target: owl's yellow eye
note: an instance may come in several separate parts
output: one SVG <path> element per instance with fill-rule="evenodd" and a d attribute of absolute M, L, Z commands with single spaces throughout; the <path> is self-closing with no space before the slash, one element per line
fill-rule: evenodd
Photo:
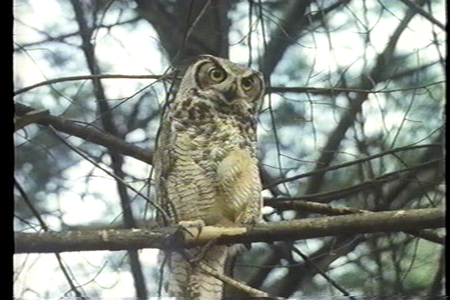
<path fill-rule="evenodd" d="M 246 77 L 241 80 L 241 85 L 244 90 L 247 91 L 251 89 L 253 87 L 254 81 L 252 77 Z"/>
<path fill-rule="evenodd" d="M 209 72 L 209 76 L 211 79 L 212 80 L 216 82 L 221 82 L 226 79 L 226 74 L 224 70 L 220 68 L 216 67 L 214 68 L 212 68 Z"/>

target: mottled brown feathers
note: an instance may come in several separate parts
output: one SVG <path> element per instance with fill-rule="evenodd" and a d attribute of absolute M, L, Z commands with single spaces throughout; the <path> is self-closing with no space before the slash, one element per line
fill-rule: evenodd
<path fill-rule="evenodd" d="M 163 117 L 154 160 L 156 189 L 158 202 L 166 209 L 172 223 L 199 224 L 226 226 L 235 223 L 252 223 L 261 221 L 261 186 L 257 164 L 256 126 L 257 116 L 264 91 L 264 82 L 261 73 L 223 59 L 207 55 L 203 55 L 193 59 L 186 69 L 173 100 L 167 108 Z M 170 275 L 168 293 L 172 296 L 198 297 L 220 299 L 223 282 L 206 273 L 201 267 L 203 263 L 222 273 L 227 252 L 228 246 L 215 246 L 206 253 L 205 258 L 199 261 L 197 265 L 188 264 L 185 257 L 176 252 L 171 253 L 168 258 Z M 201 249 L 187 249 L 187 256 L 195 256 Z"/>

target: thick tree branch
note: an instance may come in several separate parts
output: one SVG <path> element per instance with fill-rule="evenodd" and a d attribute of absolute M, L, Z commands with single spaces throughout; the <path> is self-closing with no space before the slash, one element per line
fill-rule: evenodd
<path fill-rule="evenodd" d="M 95 45 L 93 42 L 93 37 L 94 27 L 89 25 L 86 16 L 87 14 L 83 8 L 83 4 L 75 0 L 70 0 L 78 26 L 81 39 L 81 47 L 89 70 L 92 75 L 97 75 L 101 73 L 100 65 L 96 58 Z M 126 186 L 123 181 L 125 177 L 125 173 L 123 169 L 124 161 L 124 157 L 120 154 L 107 147 L 107 152 L 111 160 L 111 167 L 116 179 L 116 185 L 122 211 L 122 218 L 124 225 L 128 228 L 132 228 L 136 227 L 136 223 L 131 206 L 131 199 Z M 114 136 L 120 138 L 122 135 L 116 123 L 115 117 L 106 96 L 106 92 L 100 79 L 92 78 L 93 92 L 97 106 L 97 112 L 101 124 L 104 130 Z M 129 249 L 128 253 L 131 272 L 133 278 L 137 299 L 148 299 L 145 279 L 138 253 Z M 96 23 L 95 13 L 92 24 Z"/>
<path fill-rule="evenodd" d="M 135 0 L 137 6 L 137 10 L 141 17 L 149 22 L 154 28 L 158 34 L 160 42 L 166 53 L 170 61 L 178 60 L 181 61 L 188 57 L 206 53 L 221 57 L 228 58 L 228 38 L 229 28 L 231 24 L 227 15 L 234 1 L 227 0 L 205 1 L 157 1 Z"/>
<path fill-rule="evenodd" d="M 281 20 L 283 20 L 274 31 L 270 33 L 271 37 L 264 54 L 262 58 L 262 65 L 261 69 L 266 76 L 269 76 L 275 69 L 284 54 L 289 47 L 297 42 L 298 39 L 304 31 L 308 30 L 314 23 L 319 21 L 326 17 L 329 13 L 350 1 L 336 1 L 329 6 L 319 10 L 316 12 L 308 14 L 308 9 L 313 1 L 293 1 L 285 6 Z"/>
<path fill-rule="evenodd" d="M 105 147 L 115 152 L 135 158 L 149 164 L 152 163 L 153 156 L 151 151 L 144 149 L 128 143 L 119 138 L 113 136 L 95 127 L 88 124 L 86 125 L 81 125 L 69 120 L 49 114 L 45 114 L 35 121 L 36 123 L 47 126 L 51 125 L 56 129 L 60 131 L 83 139 Z M 20 117 L 37 111 L 28 106 L 15 102 L 15 114 Z"/>
<path fill-rule="evenodd" d="M 269 242 L 285 240 L 295 240 L 340 235 L 350 235 L 379 232 L 393 232 L 422 229 L 439 228 L 444 226 L 444 211 L 439 208 L 423 209 L 377 212 L 371 212 L 360 214 L 302 219 L 236 227 L 220 227 L 206 226 L 202 228 L 201 233 L 185 234 L 176 227 L 165 227 L 153 229 L 110 230 L 88 231 L 49 232 L 45 233 L 15 233 L 16 253 L 49 253 L 70 251 L 117 250 L 125 250 L 147 248 L 158 248 L 162 249 L 199 246 L 205 244 L 212 239 L 216 239 L 218 244 L 226 244 L 260 242 Z"/>
<path fill-rule="evenodd" d="M 428 20 L 432 23 L 436 25 L 443 30 L 446 30 L 445 25 L 435 18 L 433 16 L 418 5 L 412 1 L 408 0 L 399 0 L 409 7 L 413 9 L 422 16 Z"/>

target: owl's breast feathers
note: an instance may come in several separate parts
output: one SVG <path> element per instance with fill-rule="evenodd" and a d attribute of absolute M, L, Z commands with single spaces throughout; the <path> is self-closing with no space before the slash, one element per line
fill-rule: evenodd
<path fill-rule="evenodd" d="M 256 160 L 251 156 L 251 152 L 247 149 L 236 149 L 229 152 L 227 156 L 218 164 L 217 173 L 219 188 L 218 200 L 216 204 L 219 209 L 223 209 L 228 216 L 228 218 L 234 222 L 241 223 L 252 223 L 258 221 L 260 208 L 259 203 L 260 199 L 260 190 L 261 188 Z"/>
<path fill-rule="evenodd" d="M 185 190 L 196 191 L 197 205 L 192 203 L 197 211 L 196 216 L 211 224 L 242 223 L 253 222 L 260 217 L 261 201 L 261 187 L 257 165 L 256 150 L 256 134 L 252 125 L 235 114 L 223 114 L 210 105 L 197 98 L 196 100 L 188 99 L 176 105 L 172 111 L 170 124 L 171 148 L 170 153 L 173 167 L 169 175 L 172 181 L 176 181 L 176 190 L 180 192 Z M 182 214 L 187 204 L 184 198 L 179 200 L 183 203 L 183 207 L 179 206 L 178 213 Z M 196 179 L 192 182 L 187 178 L 196 174 Z"/>
<path fill-rule="evenodd" d="M 261 220 L 261 186 L 257 164 L 256 145 L 256 112 L 261 104 L 265 81 L 260 73 L 217 57 L 202 55 L 192 62 L 185 71 L 175 96 L 165 111 L 163 116 L 154 158 L 155 180 L 158 201 L 168 214 L 170 223 L 187 224 L 191 221 L 201 221 L 207 225 L 226 226 L 235 223 L 253 223 Z M 173 251 L 168 257 L 170 278 L 168 282 L 168 292 L 170 296 L 200 299 L 222 299 L 223 282 L 205 271 L 201 266 L 205 266 L 220 273 L 224 271 L 225 260 L 230 253 L 235 252 L 234 246 L 216 245 L 206 251 L 196 247 L 187 250 L 182 254 Z M 197 258 L 201 252 L 201 259 L 195 264 L 188 261 L 186 257 Z"/>

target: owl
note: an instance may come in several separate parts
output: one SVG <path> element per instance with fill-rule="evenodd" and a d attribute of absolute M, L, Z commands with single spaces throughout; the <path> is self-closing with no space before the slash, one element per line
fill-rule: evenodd
<path fill-rule="evenodd" d="M 154 158 L 155 182 L 158 203 L 168 214 L 170 223 L 185 226 L 202 226 L 206 225 L 225 226 L 256 223 L 262 220 L 261 209 L 262 205 L 261 186 L 257 163 L 257 141 L 256 137 L 257 115 L 261 105 L 264 92 L 264 81 L 261 73 L 221 58 L 208 55 L 202 55 L 195 58 L 185 71 L 174 99 L 170 101 L 162 117 Z M 187 249 L 183 254 L 177 252 L 165 253 L 169 274 L 167 289 L 170 296 L 197 298 L 221 299 L 223 284 L 220 280 L 208 274 L 202 266 L 207 266 L 222 274 L 225 260 L 233 247 L 218 245 L 210 248 L 204 253 L 198 248 Z M 201 251 L 201 259 L 195 263 L 190 263 L 187 259 L 198 256 Z"/>

